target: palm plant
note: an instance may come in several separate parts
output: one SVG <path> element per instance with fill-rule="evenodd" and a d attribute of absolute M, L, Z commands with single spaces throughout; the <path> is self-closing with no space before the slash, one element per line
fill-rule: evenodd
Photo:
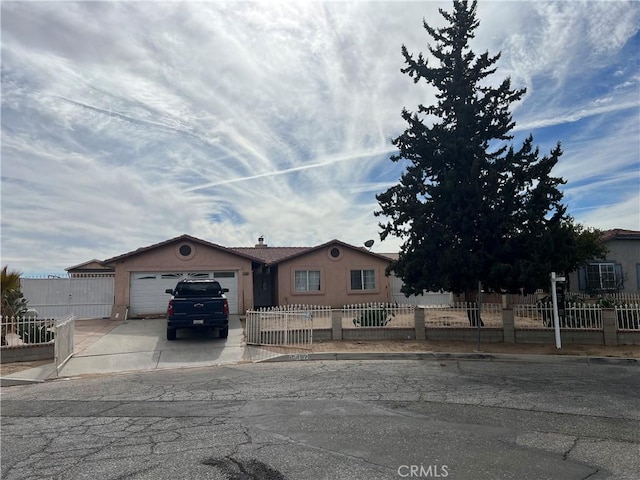
<path fill-rule="evenodd" d="M 13 270 L 9 271 L 7 266 L 4 266 L 0 273 L 1 306 L 2 312 L 2 316 L 7 316 L 11 317 L 21 315 L 25 313 L 27 309 L 27 303 L 22 294 L 20 280 L 21 272 Z"/>
<path fill-rule="evenodd" d="M 5 337 L 7 333 L 15 333 L 15 317 L 21 316 L 25 314 L 27 310 L 27 302 L 21 291 L 21 286 L 20 282 L 21 272 L 13 270 L 9 271 L 7 266 L 4 266 L 0 273 L 1 308 L 0 313 L 0 319 L 7 319 L 2 324 L 2 330 L 1 334 L 3 346 L 5 343 Z"/>

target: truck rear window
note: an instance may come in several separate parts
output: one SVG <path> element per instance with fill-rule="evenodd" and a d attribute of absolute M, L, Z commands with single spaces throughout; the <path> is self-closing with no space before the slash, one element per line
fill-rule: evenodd
<path fill-rule="evenodd" d="M 221 296 L 222 292 L 222 289 L 219 283 L 215 282 L 210 282 L 206 283 L 179 284 L 176 288 L 175 295 L 183 297 L 194 296 Z"/>

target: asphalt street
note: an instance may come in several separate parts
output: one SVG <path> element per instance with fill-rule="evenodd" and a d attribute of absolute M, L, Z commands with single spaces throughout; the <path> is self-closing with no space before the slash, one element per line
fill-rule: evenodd
<path fill-rule="evenodd" d="M 65 379 L 2 389 L 2 479 L 275 479 L 390 479 L 413 478 L 485 479 L 637 479 L 640 468 L 640 370 L 638 365 L 587 364 L 546 358 L 536 362 L 468 360 L 306 361 L 299 355 L 300 361 L 216 366 Z"/>

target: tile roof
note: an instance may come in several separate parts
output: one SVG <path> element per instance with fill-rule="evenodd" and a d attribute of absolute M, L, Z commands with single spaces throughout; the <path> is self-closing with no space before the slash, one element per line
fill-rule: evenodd
<path fill-rule="evenodd" d="M 607 230 L 603 232 L 603 238 L 605 241 L 617 239 L 640 239 L 640 231 L 629 230 L 623 229 L 610 229 L 612 230 Z"/>
<path fill-rule="evenodd" d="M 311 247 L 231 247 L 228 249 L 238 253 L 258 258 L 267 264 L 277 263 L 287 258 L 304 253 L 312 249 Z"/>
<path fill-rule="evenodd" d="M 141 247 L 133 251 L 104 260 L 102 264 L 106 265 L 122 259 L 142 253 L 171 243 L 185 240 L 211 247 L 248 258 L 254 261 L 259 261 L 260 259 L 252 256 L 248 253 L 237 252 L 232 249 L 185 234 L 184 234 L 177 237 L 144 247 Z"/>
<path fill-rule="evenodd" d="M 102 261 L 97 259 L 93 259 L 82 263 L 65 269 L 67 271 L 75 270 L 76 269 L 80 269 L 84 271 L 113 271 L 113 268 L 102 265 Z"/>
<path fill-rule="evenodd" d="M 191 236 L 192 235 L 184 234 L 152 245 L 141 247 L 137 249 L 102 261 L 94 260 L 69 268 L 68 270 L 79 268 L 92 262 L 97 262 L 105 267 L 111 267 L 114 262 L 163 246 L 176 242 L 183 241 L 189 241 L 238 255 L 258 263 L 263 263 L 267 265 L 273 265 L 288 259 L 294 258 L 305 254 L 328 246 L 332 244 L 336 244 L 366 253 L 373 256 L 387 260 L 397 259 L 397 254 L 380 254 L 372 252 L 365 248 L 351 245 L 336 239 L 330 241 L 313 247 L 270 247 L 266 246 L 242 247 L 226 247 Z"/>
<path fill-rule="evenodd" d="M 335 239 L 328 242 L 312 247 L 268 247 L 264 246 L 252 247 L 234 247 L 229 249 L 242 253 L 261 258 L 267 265 L 274 264 L 303 255 L 310 252 L 321 249 L 333 244 L 339 245 L 359 251 L 387 260 L 393 259 L 385 254 L 374 253 L 363 247 L 358 247 Z"/>

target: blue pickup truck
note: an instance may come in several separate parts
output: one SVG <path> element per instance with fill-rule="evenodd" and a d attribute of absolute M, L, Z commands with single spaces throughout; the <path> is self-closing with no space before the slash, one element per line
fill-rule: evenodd
<path fill-rule="evenodd" d="M 179 329 L 197 329 L 210 330 L 214 329 L 218 331 L 220 338 L 228 338 L 228 328 L 229 310 L 228 301 L 224 293 L 228 292 L 227 288 L 222 288 L 219 282 L 212 280 L 185 280 L 179 282 L 174 289 L 167 289 L 165 292 L 172 295 L 167 308 L 167 340 L 175 340 Z"/>

